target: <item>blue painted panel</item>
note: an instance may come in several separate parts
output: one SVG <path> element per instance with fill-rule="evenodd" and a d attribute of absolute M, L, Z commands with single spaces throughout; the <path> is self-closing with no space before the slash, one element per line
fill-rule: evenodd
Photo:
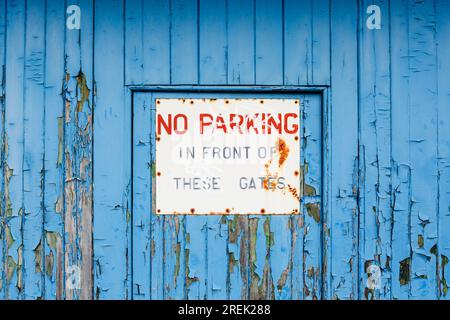
<path fill-rule="evenodd" d="M 330 288 L 326 288 L 328 298 L 339 299 L 357 299 L 358 271 L 358 209 L 357 205 L 358 189 L 358 72 L 357 63 L 358 59 L 357 32 L 358 12 L 357 3 L 343 0 L 338 0 L 331 3 L 331 132 L 331 194 L 332 200 L 330 210 L 330 246 L 325 254 L 332 260 L 327 262 L 331 278 Z"/>
<path fill-rule="evenodd" d="M 95 187 L 93 192 L 94 200 L 94 229 L 93 233 L 94 249 L 93 255 L 94 275 L 94 299 L 131 299 L 131 234 L 130 226 L 131 208 L 131 134 L 130 130 L 131 112 L 126 109 L 126 92 L 124 86 L 124 59 L 123 55 L 124 41 L 124 23 L 122 19 L 124 15 L 124 2 L 117 0 L 96 0 L 94 9 L 96 14 L 94 29 L 94 56 L 98 59 L 94 65 L 94 70 L 96 86 L 94 122 L 96 126 L 94 133 L 96 148 L 94 155 L 94 171 Z M 112 141 L 116 147 L 111 147 Z"/>
<path fill-rule="evenodd" d="M 410 130 L 411 180 L 411 243 L 412 249 L 411 272 L 411 297 L 415 299 L 437 299 L 436 259 L 437 241 L 438 186 L 437 175 L 429 172 L 437 172 L 437 128 L 438 124 L 437 113 L 437 74 L 435 36 L 435 30 L 428 26 L 435 21 L 435 8 L 426 2 L 410 2 L 409 7 L 409 44 L 410 105 L 411 118 L 409 125 Z M 423 88 L 416 91 L 412 88 Z"/>
<path fill-rule="evenodd" d="M 43 213 L 41 192 L 42 188 L 43 157 L 44 147 L 43 133 L 44 107 L 44 85 L 45 27 L 45 19 L 40 18 L 46 16 L 44 0 L 28 2 L 26 9 L 36 13 L 32 15 L 26 14 L 25 66 L 24 99 L 24 135 L 23 140 L 24 144 L 23 167 L 23 207 L 24 220 L 23 227 L 23 254 L 25 279 L 24 294 L 24 299 L 37 299 L 43 296 L 44 283 L 43 272 L 43 237 L 42 233 L 43 221 Z"/>
<path fill-rule="evenodd" d="M 450 2 L 441 0 L 436 2 L 436 34 L 438 65 L 437 64 L 438 76 L 438 116 L 437 120 L 438 140 L 438 176 L 438 223 L 439 227 L 438 231 L 438 275 L 438 292 L 439 298 L 448 300 L 450 297 L 448 290 L 447 278 L 450 270 L 449 260 L 450 254 L 450 234 L 448 233 L 450 221 L 450 167 L 449 163 L 450 159 L 450 123 L 450 79 L 447 70 L 450 70 L 450 62 L 446 55 L 450 50 L 450 40 L 448 36 L 450 29 L 450 17 L 447 12 L 450 12 Z"/>
<path fill-rule="evenodd" d="M 3 145 L 4 141 L 4 121 L 5 99 L 5 71 L 6 57 L 5 53 L 6 41 L 6 1 L 2 0 L 0 3 L 0 64 L 0 106 L 2 114 L 1 124 L 0 122 L 1 137 L 0 164 L 0 177 L 1 181 L 4 181 L 4 149 Z M 5 256 L 6 240 L 4 226 L 0 230 L 0 265 L 1 263 L 0 281 L 1 285 L 0 290 L 0 299 L 5 299 L 4 290 L 1 288 L 5 282 L 5 274 L 3 270 Z M 4 215 L 1 215 L 0 219 L 2 226 L 5 225 L 4 219 Z M 4 196 L 2 196 L 1 199 L 1 208 L 4 209 Z M 1 193 L 4 195 L 4 189 L 3 182 L 2 184 Z"/>
<path fill-rule="evenodd" d="M 410 219 L 411 197 L 410 187 L 411 179 L 410 152 L 409 145 L 410 133 L 407 129 L 405 120 L 410 121 L 410 102 L 409 81 L 408 34 L 408 1 L 395 1 L 391 7 L 391 34 L 398 34 L 398 41 L 392 42 L 391 51 L 391 58 L 397 62 L 391 66 L 391 95 L 392 151 L 392 200 L 391 204 L 394 223 L 392 233 L 392 298 L 397 299 L 408 299 L 410 295 L 411 235 L 410 237 Z"/>
<path fill-rule="evenodd" d="M 23 235 L 21 231 L 23 224 L 23 145 L 24 101 L 25 90 L 24 86 L 25 76 L 24 72 L 25 68 L 24 62 L 25 58 L 25 5 L 23 1 L 7 1 L 6 57 L 5 110 L 5 120 L 4 124 L 5 130 L 5 152 L 4 175 L 5 182 L 4 193 L 4 217 L 5 252 L 3 268 L 4 278 L 3 290 L 5 299 L 23 299 Z"/>
<path fill-rule="evenodd" d="M 227 53 L 227 84 L 242 85 L 254 83 L 255 53 L 254 43 L 255 37 L 254 23 L 255 19 L 254 8 L 254 0 L 228 0 L 227 3 Z"/>
<path fill-rule="evenodd" d="M 43 203 L 44 209 L 44 264 L 43 269 L 45 273 L 45 299 L 62 299 L 64 278 L 63 249 L 62 238 L 64 233 L 63 210 L 63 178 L 64 170 L 63 166 L 64 130 L 64 106 L 60 95 L 65 72 L 64 49 L 60 44 L 64 42 L 65 26 L 64 14 L 66 9 L 64 2 L 57 0 L 47 1 L 46 38 L 52 37 L 53 41 L 46 41 L 45 68 L 45 87 L 44 142 L 45 146 L 44 155 L 44 199 Z"/>

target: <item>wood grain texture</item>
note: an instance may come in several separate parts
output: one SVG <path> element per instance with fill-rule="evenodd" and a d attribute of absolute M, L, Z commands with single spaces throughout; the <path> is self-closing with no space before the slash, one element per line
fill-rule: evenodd
<path fill-rule="evenodd" d="M 156 224 L 152 223 L 149 213 L 152 211 L 152 172 L 154 172 L 154 163 L 151 158 L 152 152 L 152 143 L 150 134 L 151 130 L 149 121 L 137 121 L 137 119 L 151 119 L 151 106 L 150 102 L 151 96 L 147 98 L 141 95 L 136 95 L 133 100 L 133 126 L 134 130 L 133 139 L 133 214 L 132 218 L 133 232 L 133 264 L 134 268 L 133 277 L 133 299 L 137 300 L 144 299 L 149 299 L 152 297 L 151 284 L 153 285 L 151 275 L 154 258 L 152 247 L 155 245 L 154 236 Z"/>
<path fill-rule="evenodd" d="M 94 131 L 94 140 L 96 144 L 96 152 L 94 152 L 94 177 L 95 181 L 94 196 L 94 229 L 93 233 L 94 251 L 94 299 L 131 299 L 131 230 L 130 225 L 131 207 L 131 132 L 124 129 L 130 127 L 131 113 L 126 110 L 124 80 L 124 21 L 125 9 L 123 1 L 100 0 L 95 2 L 94 43 L 94 65 L 95 83 L 94 122 L 96 127 Z M 112 141 L 116 147 L 111 147 Z"/>

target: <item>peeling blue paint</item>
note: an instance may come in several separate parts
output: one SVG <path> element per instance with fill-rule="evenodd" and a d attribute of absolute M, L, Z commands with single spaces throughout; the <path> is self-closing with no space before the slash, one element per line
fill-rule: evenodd
<path fill-rule="evenodd" d="M 0 0 L 1 213 L 0 248 L 0 299 L 240 299 L 257 298 L 294 299 L 448 299 L 450 200 L 450 93 L 449 60 L 450 4 L 445 0 L 315 0 L 164 0 L 72 0 Z M 239 217 L 161 217 L 152 213 L 154 194 L 152 179 L 154 167 L 154 101 L 156 97 L 250 96 L 300 97 L 303 124 L 301 164 L 303 197 L 300 216 L 272 217 L 259 216 Z M 74 4 L 81 8 L 81 30 L 66 29 L 66 6 Z M 366 28 L 367 6 L 378 5 L 382 13 L 381 30 Z M 81 288 L 72 288 L 68 281 L 72 265 L 81 269 Z M 369 265 L 381 270 L 380 288 L 370 289 L 367 284 L 373 275 Z"/>

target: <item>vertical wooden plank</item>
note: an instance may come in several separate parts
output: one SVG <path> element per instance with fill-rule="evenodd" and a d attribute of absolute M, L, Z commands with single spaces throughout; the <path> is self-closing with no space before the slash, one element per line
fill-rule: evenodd
<path fill-rule="evenodd" d="M 4 124 L 5 80 L 5 76 L 6 60 L 5 56 L 6 40 L 6 0 L 0 0 L 0 44 L 1 42 L 0 51 L 0 108 L 1 112 L 0 125 L 0 134 L 1 138 L 0 145 L 0 172 L 1 190 L 2 196 L 0 200 L 0 266 L 0 299 L 5 299 L 3 288 L 5 284 L 4 271 L 5 253 L 6 243 L 4 218 L 5 214 L 3 197 L 4 193 L 3 177 L 4 169 L 4 154 L 5 156 L 4 147 Z"/>
<path fill-rule="evenodd" d="M 150 218 L 152 210 L 152 175 L 154 163 L 151 158 L 153 141 L 150 138 L 151 101 L 152 95 L 135 94 L 133 100 L 133 209 L 132 213 L 133 231 L 133 299 L 137 300 L 146 299 L 150 299 L 151 260 L 152 258 L 151 253 L 153 245 L 150 238 L 151 234 L 151 227 Z"/>
<path fill-rule="evenodd" d="M 166 84 L 170 83 L 170 68 L 171 52 L 170 48 L 171 34 L 171 22 L 170 9 L 172 5 L 172 1 L 149 0 L 144 1 L 140 0 L 125 1 L 125 78 L 126 85 L 162 84 Z"/>
<path fill-rule="evenodd" d="M 164 217 L 164 229 L 162 230 L 164 239 L 163 245 L 164 247 L 163 259 L 164 277 L 163 281 L 164 289 L 164 294 L 163 296 L 165 300 L 180 300 L 185 298 L 186 275 L 185 260 L 185 226 L 184 222 L 186 218 L 181 216 L 174 216 L 170 217 Z M 161 220 L 163 218 L 157 218 Z"/>
<path fill-rule="evenodd" d="M 199 3 L 195 0 L 173 0 L 171 3 L 171 84 L 196 84 L 200 81 L 199 74 L 199 45 L 198 41 L 199 37 L 198 32 L 199 24 Z M 184 268 L 181 272 L 185 274 L 184 285 L 184 298 L 191 299 L 204 299 L 206 296 L 206 265 L 207 261 L 205 247 L 206 249 L 206 239 L 205 235 L 206 231 L 206 219 L 199 217 L 184 217 L 181 222 L 184 233 L 184 238 L 181 242 L 185 247 L 181 249 L 184 256 Z M 179 235 L 168 236 L 167 240 L 176 238 L 179 239 Z"/>
<path fill-rule="evenodd" d="M 21 231 L 23 226 L 23 129 L 24 101 L 24 80 L 25 32 L 26 9 L 24 1 L 11 0 L 7 2 L 6 62 L 6 82 L 5 89 L 7 93 L 5 101 L 5 133 L 4 196 L 5 214 L 4 219 L 6 243 L 3 269 L 5 281 L 4 289 L 6 299 L 18 299 L 23 297 L 23 235 Z"/>
<path fill-rule="evenodd" d="M 228 55 L 227 32 L 227 8 L 225 0 L 215 1 L 200 0 L 199 15 L 199 62 L 200 84 L 206 85 L 211 84 L 226 84 L 228 67 L 227 64 Z"/>
<path fill-rule="evenodd" d="M 157 192 L 155 185 L 155 179 L 153 179 L 153 186 L 155 189 L 153 193 L 152 230 L 152 240 L 155 248 L 153 258 L 154 262 L 152 266 L 153 279 L 152 284 L 157 290 L 158 295 L 154 298 L 169 300 L 177 300 L 186 299 L 191 281 L 196 282 L 200 281 L 198 277 L 191 279 L 189 276 L 189 266 L 185 261 L 189 261 L 190 255 L 188 247 L 189 237 L 186 236 L 187 217 L 183 216 L 159 215 L 154 212 L 155 208 Z M 152 101 L 151 126 L 152 156 L 153 174 L 157 170 L 156 157 L 156 145 L 159 140 L 156 135 L 156 106 L 158 99 Z M 196 238 L 201 235 L 201 231 L 192 230 Z M 162 98 L 174 96 L 170 94 L 157 94 Z M 204 238 L 200 236 L 200 242 Z M 193 255 L 197 254 L 194 250 Z M 185 170 L 189 170 L 188 166 Z"/>
<path fill-rule="evenodd" d="M 64 200 L 65 252 L 66 295 L 66 299 L 92 299 L 92 165 L 92 107 L 91 90 L 93 86 L 92 53 L 93 47 L 93 7 L 91 1 L 80 0 L 73 3 L 79 6 L 81 11 L 81 21 L 80 30 L 66 28 L 66 42 L 65 57 L 66 80 L 64 88 L 65 105 L 64 120 L 64 155 L 63 159 L 65 172 Z M 73 276 L 79 274 L 79 280 Z"/>
<path fill-rule="evenodd" d="M 284 1 L 284 13 L 285 19 L 284 26 L 285 34 L 284 38 L 285 84 L 306 85 L 328 85 L 330 77 L 330 58 L 329 54 L 330 50 L 329 15 L 329 0 L 323 0 L 316 1 L 306 0 L 298 1 L 290 0 Z"/>
<path fill-rule="evenodd" d="M 199 26 L 200 84 L 227 84 L 228 58 L 227 29 L 227 8 L 225 0 L 216 1 L 200 0 L 199 17 Z M 219 216 L 211 216 L 204 219 L 207 227 L 206 231 L 207 279 L 207 295 L 208 299 L 225 299 L 227 292 L 227 272 L 228 268 L 227 243 L 228 225 L 225 217 Z"/>
<path fill-rule="evenodd" d="M 450 241 L 450 235 L 448 232 L 450 225 L 450 158 L 450 125 L 449 121 L 450 117 L 450 81 L 447 70 L 450 70 L 450 62 L 448 58 L 448 52 L 450 52 L 450 40 L 448 36 L 450 32 L 450 17 L 447 12 L 450 12 L 450 2 L 442 0 L 436 0 L 436 20 L 437 24 L 436 31 L 436 37 L 438 61 L 438 142 L 438 177 L 439 225 L 439 252 L 438 261 L 440 267 L 438 271 L 439 285 L 439 298 L 449 300 L 448 285 L 447 278 L 449 277 L 450 265 L 449 266 L 450 249 L 449 245 Z"/>
<path fill-rule="evenodd" d="M 80 47 L 80 63 L 81 71 L 75 79 L 77 82 L 77 95 L 76 124 L 77 152 L 75 156 L 75 163 L 78 180 L 77 187 L 78 235 L 78 240 L 80 248 L 80 287 L 79 298 L 83 300 L 89 300 L 93 298 L 93 249 L 92 245 L 93 217 L 93 167 L 92 163 L 93 159 L 93 104 L 94 72 L 93 67 L 94 23 L 94 7 L 91 0 L 80 0 L 80 5 L 82 12 Z"/>
<path fill-rule="evenodd" d="M 152 190 L 151 233 L 151 299 L 164 299 L 172 294 L 170 291 L 165 289 L 166 273 L 169 270 L 175 272 L 175 266 L 170 263 L 176 261 L 176 259 L 171 259 L 173 250 L 166 250 L 166 243 L 172 243 L 165 240 L 166 224 L 166 216 L 157 215 L 155 212 L 156 196 L 157 191 L 155 186 L 156 162 L 156 110 L 155 99 L 151 99 L 149 102 L 151 107 L 150 114 L 150 123 L 151 159 L 152 181 Z M 184 290 L 184 281 L 179 281 L 177 278 L 177 283 Z"/>
<path fill-rule="evenodd" d="M 289 266 L 290 262 L 289 254 L 292 234 L 289 230 L 289 217 L 284 216 L 280 217 L 252 217 L 250 227 L 251 239 L 250 268 L 251 272 L 250 287 L 250 299 L 286 299 L 291 294 L 289 285 L 285 284 L 281 286 L 283 279 L 283 274 Z M 284 33 L 283 24 L 284 13 L 283 8 L 283 1 L 257 1 L 255 3 L 255 17 L 256 55 L 255 78 L 257 84 L 283 84 L 284 73 L 283 50 Z M 280 289 L 275 290 L 275 283 L 277 287 L 281 278 Z M 281 289 L 287 285 L 286 290 Z"/>
<path fill-rule="evenodd" d="M 301 202 L 301 207 L 303 215 L 303 237 L 299 238 L 303 240 L 302 262 L 303 264 L 304 284 L 304 299 L 309 299 L 316 300 L 322 298 L 322 224 L 323 220 L 321 199 L 322 195 L 322 125 L 321 121 L 322 117 L 321 98 L 319 95 L 305 96 L 302 100 L 303 110 L 302 114 L 303 128 L 301 135 L 302 147 L 301 168 L 303 179 L 303 184 L 300 190 L 303 190 L 303 196 Z M 296 225 L 300 225 L 297 221 Z M 299 262 L 294 261 L 294 264 Z"/>
<path fill-rule="evenodd" d="M 410 104 L 411 104 L 409 70 L 410 65 L 409 56 L 409 19 L 408 0 L 391 1 L 390 5 L 391 53 L 391 113 L 392 131 L 391 135 L 392 159 L 392 208 L 393 212 L 392 241 L 392 299 L 408 299 L 410 294 L 411 264 L 411 250 L 410 216 L 412 200 L 411 195 L 411 177 L 410 144 L 411 138 L 409 126 L 411 117 Z"/>
<path fill-rule="evenodd" d="M 437 222 L 438 200 L 437 157 L 437 127 L 438 123 L 437 114 L 437 74 L 435 36 L 435 20 L 434 1 L 425 1 L 411 0 L 409 10 L 410 14 L 409 27 L 410 55 L 411 107 L 411 120 L 410 124 L 411 138 L 411 197 L 412 201 L 411 214 L 412 255 L 411 268 L 412 275 L 411 282 L 411 298 L 416 299 L 437 299 L 437 293 Z"/>
<path fill-rule="evenodd" d="M 44 93 L 45 33 L 45 0 L 26 2 L 26 33 L 25 50 L 24 113 L 24 135 L 23 142 L 24 146 L 23 171 L 23 199 L 24 203 L 23 212 L 24 216 L 23 230 L 24 298 L 28 300 L 40 299 L 43 295 L 43 241 L 42 237 L 43 223 L 42 197 L 43 191 L 43 175 L 44 132 L 43 128 L 44 102 Z"/>
<path fill-rule="evenodd" d="M 283 55 L 283 43 L 284 39 L 283 20 L 283 1 L 279 0 L 255 0 L 255 46 L 256 50 L 255 65 L 255 83 L 263 85 L 266 84 L 283 84 L 283 74 L 284 70 Z"/>
<path fill-rule="evenodd" d="M 312 69 L 313 65 L 312 61 L 313 41 L 312 36 L 313 32 L 312 27 L 312 0 L 284 0 L 284 25 L 285 39 L 283 44 L 284 48 L 285 71 L 284 80 L 286 84 L 295 85 L 305 85 L 312 83 Z"/>
<path fill-rule="evenodd" d="M 254 0 L 230 0 L 226 2 L 227 6 L 227 39 L 228 49 L 227 54 L 228 58 L 227 83 L 230 85 L 250 84 L 254 83 L 254 68 L 255 64 L 254 37 Z M 227 299 L 249 299 L 249 270 L 248 266 L 249 250 L 249 220 L 247 216 L 228 216 L 227 255 Z"/>
<path fill-rule="evenodd" d="M 117 0 L 95 0 L 94 53 L 96 58 L 94 68 L 96 88 L 95 116 L 96 129 L 94 133 L 96 148 L 94 155 L 94 165 L 95 179 L 94 200 L 94 298 L 99 299 L 126 299 L 131 297 L 130 286 L 130 261 L 131 257 L 130 246 L 131 239 L 129 222 L 130 218 L 130 171 L 131 139 L 130 135 L 131 113 L 125 100 L 124 77 L 124 23 L 122 19 L 124 15 L 124 6 L 123 1 Z M 114 147 L 111 147 L 111 141 L 114 141 Z"/>
<path fill-rule="evenodd" d="M 330 85 L 330 34 L 329 30 L 330 18 L 330 0 L 311 0 L 312 12 L 312 61 L 311 59 L 312 67 L 312 71 L 311 84 L 316 85 Z"/>
<path fill-rule="evenodd" d="M 143 83 L 143 71 L 144 67 L 143 62 L 144 51 L 143 47 L 144 43 L 143 39 L 144 35 L 143 30 L 143 7 L 146 0 L 127 0 L 125 3 L 125 35 L 126 33 L 125 42 L 125 76 L 126 78 L 125 83 L 128 85 L 138 85 Z"/>
<path fill-rule="evenodd" d="M 199 72 L 198 61 L 198 0 L 172 0 L 171 5 L 171 41 L 170 50 L 171 62 L 171 84 L 195 84 L 199 82 L 198 70 Z"/>
<path fill-rule="evenodd" d="M 305 279 L 307 275 L 305 266 L 306 258 L 305 254 L 310 254 L 304 251 L 306 247 L 305 242 L 306 236 L 305 219 L 306 215 L 305 208 L 305 174 L 307 171 L 305 168 L 306 159 L 307 141 L 308 137 L 306 131 L 306 118 L 306 108 L 311 106 L 309 99 L 304 95 L 299 96 L 300 104 L 299 103 L 300 110 L 300 131 L 299 135 L 300 151 L 300 178 L 299 195 L 301 195 L 300 202 L 299 215 L 290 217 L 288 224 L 292 236 L 291 240 L 290 267 L 284 271 L 285 282 L 290 282 L 291 288 L 291 300 L 302 300 L 306 298 L 311 299 L 312 293 L 310 289 L 306 285 Z M 280 292 L 281 285 L 280 281 L 284 278 L 280 278 L 277 282 L 277 288 Z M 314 120 L 319 121 L 320 117 Z M 320 244 L 317 249 L 321 249 Z M 310 253 L 314 255 L 315 251 Z"/>
<path fill-rule="evenodd" d="M 45 89 L 44 132 L 45 136 L 44 147 L 44 209 L 44 258 L 43 269 L 45 273 L 45 286 L 44 297 L 48 300 L 63 298 L 64 275 L 62 239 L 64 231 L 63 224 L 63 180 L 64 174 L 63 167 L 64 133 L 63 120 L 64 104 L 61 89 L 63 85 L 65 70 L 64 50 L 65 28 L 65 2 L 58 0 L 47 0 L 46 38 L 45 59 Z"/>
<path fill-rule="evenodd" d="M 130 85 L 157 84 L 165 84 L 170 83 L 170 22 L 171 24 L 170 11 L 171 1 L 147 0 L 145 1 L 135 0 L 125 2 L 126 9 L 125 26 L 126 39 L 125 42 L 125 62 L 126 84 Z"/>
<path fill-rule="evenodd" d="M 390 49 L 389 4 L 387 0 L 371 1 L 362 0 L 360 4 L 359 59 L 359 95 L 360 135 L 359 141 L 360 153 L 359 164 L 361 189 L 360 196 L 360 256 L 359 260 L 360 270 L 360 280 L 359 299 L 391 299 L 391 276 L 390 272 L 391 248 L 391 199 L 390 195 L 391 173 L 391 158 L 390 133 L 391 129 L 390 72 Z M 365 23 L 368 17 L 366 10 L 371 5 L 377 5 L 382 10 L 382 22 L 381 29 L 368 29 Z M 368 279 L 374 279 L 379 276 L 376 270 L 380 271 L 381 278 L 373 285 L 368 283 Z"/>
<path fill-rule="evenodd" d="M 357 243 L 358 239 L 358 210 L 357 206 L 358 184 L 358 152 L 357 148 L 358 122 L 357 43 L 357 35 L 358 10 L 356 1 L 350 2 L 343 0 L 338 0 L 331 3 L 331 87 L 332 121 L 331 128 L 332 132 L 331 143 L 333 147 L 331 151 L 332 162 L 331 167 L 332 176 L 331 185 L 331 224 L 329 225 L 331 237 L 331 260 L 328 270 L 331 274 L 331 286 L 328 290 L 331 299 L 357 299 L 358 259 Z"/>
<path fill-rule="evenodd" d="M 227 251 L 227 255 L 228 259 L 227 264 L 227 291 L 228 289 L 227 298 L 232 300 L 239 299 L 245 300 L 249 298 L 249 286 L 248 288 L 249 274 L 248 262 L 249 256 L 249 220 L 247 216 L 234 216 L 232 217 L 228 217 L 228 228 Z"/>
<path fill-rule="evenodd" d="M 285 273 L 287 272 L 290 264 L 290 254 L 285 254 L 291 250 L 292 236 L 290 229 L 290 218 L 286 216 L 258 218 L 259 224 L 257 235 L 261 240 L 257 242 L 256 260 L 258 259 L 256 272 L 252 272 L 252 280 L 256 280 L 255 275 L 259 274 L 261 281 L 259 288 L 259 298 L 274 299 L 288 299 L 291 295 L 291 287 L 289 283 L 283 283 Z M 284 1 L 256 1 L 255 6 L 256 63 L 255 72 L 256 84 L 283 84 L 285 68 L 284 63 L 283 41 L 285 36 L 284 31 Z M 254 282 L 251 286 L 250 298 L 255 298 Z"/>
<path fill-rule="evenodd" d="M 166 84 L 170 83 L 170 37 L 171 19 L 170 12 L 171 0 L 167 1 L 151 0 L 145 0 L 143 4 L 143 52 L 143 75 L 142 84 Z"/>
<path fill-rule="evenodd" d="M 227 26 L 228 68 L 227 72 L 228 84 L 252 84 L 254 80 L 255 53 L 254 48 L 254 0 L 227 0 Z"/>

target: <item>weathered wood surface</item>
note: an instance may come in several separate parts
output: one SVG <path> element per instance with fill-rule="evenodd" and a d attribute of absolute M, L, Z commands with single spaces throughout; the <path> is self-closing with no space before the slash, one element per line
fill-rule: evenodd
<path fill-rule="evenodd" d="M 0 85 L 1 131 L 0 299 L 226 299 L 231 298 L 312 299 L 448 299 L 450 200 L 450 3 L 446 0 L 219 0 L 0 0 Z M 324 90 L 323 100 L 316 95 L 303 95 L 304 134 L 301 149 L 305 188 L 300 217 L 161 217 L 152 214 L 152 169 L 154 165 L 152 117 L 152 93 L 130 94 L 132 88 L 161 85 L 194 88 L 199 85 L 236 86 L 317 86 Z M 374 3 L 382 9 L 382 29 L 368 30 L 366 8 Z M 69 30 L 66 26 L 66 7 L 75 4 L 81 8 L 81 30 Z M 381 289 L 367 289 L 370 264 L 381 268 Z M 74 267 L 81 270 L 79 289 L 71 284 Z M 322 109 L 309 107 L 322 104 Z"/>

